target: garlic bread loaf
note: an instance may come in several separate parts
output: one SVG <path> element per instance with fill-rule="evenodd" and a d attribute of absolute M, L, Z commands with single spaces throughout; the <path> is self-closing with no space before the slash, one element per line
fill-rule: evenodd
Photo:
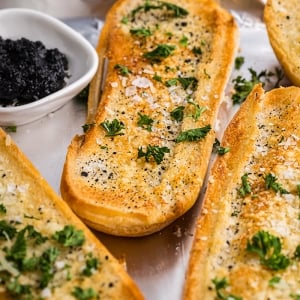
<path fill-rule="evenodd" d="M 144 299 L 137 286 L 119 263 L 79 219 L 62 199 L 58 197 L 30 162 L 7 135 L 0 128 L 0 285 L 0 299 L 12 300 L 39 299 L 71 299 Z"/>
<path fill-rule="evenodd" d="M 300 51 L 300 44 L 299 46 L 300 34 L 299 28 L 300 20 L 300 16 L 299 12 L 300 8 L 300 1 L 296 0 L 287 0 L 283 1 L 279 0 L 268 0 L 266 3 L 264 13 L 264 19 L 270 43 L 287 76 L 294 85 L 300 86 L 300 59 L 299 55 Z"/>
<path fill-rule="evenodd" d="M 298 299 L 300 294 L 299 276 L 300 272 L 300 208 L 299 204 L 300 178 L 300 89 L 296 87 L 278 88 L 265 93 L 261 86 L 257 85 L 247 99 L 226 129 L 222 144 L 231 151 L 217 158 L 208 179 L 208 186 L 197 224 L 187 272 L 184 299 L 245 299 Z"/>
<path fill-rule="evenodd" d="M 98 107 L 97 106 L 103 68 L 101 66 L 91 85 L 91 92 L 89 96 L 89 115 L 95 115 L 86 125 L 86 134 L 74 138 L 68 150 L 61 183 L 61 192 L 63 197 L 79 217 L 91 227 L 110 234 L 122 236 L 140 236 L 150 234 L 163 228 L 182 215 L 195 203 L 203 182 L 215 137 L 213 127 L 236 52 L 238 35 L 236 25 L 232 16 L 211 0 L 176 0 L 164 1 L 122 0 L 116 2 L 106 17 L 106 22 L 102 32 L 97 50 L 101 60 L 108 59 L 106 78 Z"/>

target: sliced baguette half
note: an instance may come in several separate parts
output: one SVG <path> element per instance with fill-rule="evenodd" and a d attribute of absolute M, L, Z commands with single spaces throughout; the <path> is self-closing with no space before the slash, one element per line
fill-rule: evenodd
<path fill-rule="evenodd" d="M 182 215 L 195 203 L 202 185 L 215 137 L 213 129 L 219 105 L 223 98 L 224 91 L 236 52 L 238 33 L 233 17 L 211 0 L 148 1 L 136 0 L 121 0 L 116 3 L 108 14 L 101 36 L 98 48 L 100 59 L 108 58 L 106 79 L 99 106 L 95 108 L 101 85 L 99 81 L 102 76 L 102 66 L 92 83 L 89 105 L 89 115 L 96 109 L 96 116 L 92 122 L 89 118 L 88 130 L 85 135 L 75 137 L 68 150 L 61 183 L 61 192 L 63 197 L 82 220 L 93 228 L 110 234 L 124 236 L 140 236 L 150 234 L 163 228 Z"/>
<path fill-rule="evenodd" d="M 299 296 L 300 248 L 299 217 L 300 149 L 300 89 L 296 87 L 280 88 L 265 92 L 261 86 L 257 85 L 234 117 L 225 132 L 222 144 L 231 151 L 216 159 L 209 177 L 207 191 L 197 224 L 187 274 L 184 296 L 186 300 L 201 299 L 288 299 Z"/>
<path fill-rule="evenodd" d="M 8 135 L 0 127 L 0 280 L 0 299 L 54 299 L 72 300 L 77 299 L 144 299 L 137 286 L 125 271 L 123 267 L 108 251 L 73 212 L 61 198 L 56 194 Z"/>
<path fill-rule="evenodd" d="M 300 8 L 300 1 L 296 0 L 267 0 L 264 11 L 264 19 L 270 43 L 287 76 L 294 85 L 300 86 L 300 60 L 299 56 L 300 50 L 300 46 L 299 42 L 300 38 L 300 30 L 299 26 L 300 22 L 300 16 L 299 12 Z"/>

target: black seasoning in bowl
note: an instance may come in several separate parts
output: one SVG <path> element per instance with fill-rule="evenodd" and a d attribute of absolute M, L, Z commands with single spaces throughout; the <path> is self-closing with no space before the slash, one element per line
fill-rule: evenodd
<path fill-rule="evenodd" d="M 9 106 L 17 106 L 32 102 L 47 96 L 52 93 L 57 91 L 65 86 L 68 75 L 68 61 L 65 55 L 57 49 L 47 49 L 41 41 L 31 41 L 25 38 L 21 38 L 16 40 L 6 39 L 0 38 L 0 106 L 4 107 Z"/>

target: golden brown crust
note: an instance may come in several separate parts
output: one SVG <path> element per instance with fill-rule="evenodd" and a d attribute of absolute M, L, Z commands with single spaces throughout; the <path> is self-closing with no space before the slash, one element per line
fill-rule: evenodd
<path fill-rule="evenodd" d="M 213 127 L 217 113 L 231 69 L 237 45 L 237 29 L 232 16 L 222 9 L 214 1 L 168 1 L 173 5 L 177 5 L 189 11 L 188 16 L 175 18 L 167 8 L 152 10 L 148 13 L 140 9 L 132 18 L 132 11 L 146 2 L 139 0 L 133 1 L 118 1 L 109 13 L 99 44 L 100 56 L 105 46 L 105 56 L 109 61 L 105 86 L 94 122 L 96 124 L 82 137 L 76 137 L 69 148 L 62 178 L 61 191 L 63 197 L 77 214 L 88 224 L 94 228 L 111 234 L 129 236 L 146 235 L 161 229 L 183 214 L 195 203 L 202 185 L 214 140 L 213 129 L 203 138 L 198 141 L 175 143 L 175 139 L 181 131 L 209 126 Z M 147 145 L 166 147 L 171 151 L 165 154 L 161 163 L 156 164 L 151 156 L 148 162 L 143 158 L 138 158 L 138 149 L 146 150 Z M 124 135 L 108 138 L 100 125 L 103 121 L 117 119 L 125 125 Z M 150 62 L 142 56 L 161 44 L 175 47 L 170 55 L 158 62 Z M 137 125 L 138 113 L 150 116 L 154 122 L 151 130 L 145 130 Z M 179 106 L 185 106 L 185 118 L 179 122 L 173 120 L 169 113 Z M 152 30 L 152 36 L 141 38 L 133 36 L 129 30 L 143 28 Z M 197 79 L 197 88 L 190 86 L 183 88 L 176 79 L 177 77 Z M 126 66 L 131 72 L 126 75 L 119 74 L 116 65 Z M 192 117 L 198 106 L 206 109 L 199 118 Z M 130 16 L 129 24 L 122 24 L 122 18 Z M 95 103 L 95 96 L 92 92 L 91 103 Z M 174 80 L 171 85 L 167 87 L 167 80 Z M 157 80 L 152 79 L 157 76 Z"/>
<path fill-rule="evenodd" d="M 71 292 L 75 286 L 91 288 L 101 294 L 101 299 L 144 299 L 141 293 L 133 281 L 118 262 L 73 212 L 69 207 L 53 190 L 33 165 L 4 131 L 0 127 L 0 185 L 1 195 L 0 204 L 6 208 L 6 214 L 1 213 L 1 221 L 13 224 L 15 219 L 17 231 L 21 230 L 27 226 L 31 226 L 45 236 L 49 236 L 66 226 L 73 226 L 78 230 L 82 230 L 86 240 L 81 248 L 73 248 L 65 256 L 64 249 L 60 249 L 59 261 L 65 265 L 70 264 L 70 280 L 65 278 L 58 267 L 53 279 L 55 282 L 53 288 L 50 282 L 48 287 L 43 289 L 37 288 L 34 279 L 34 272 L 28 272 L 24 275 L 18 276 L 18 280 L 32 284 L 32 297 L 38 297 L 47 292 L 46 298 L 57 299 L 72 299 Z M 74 270 L 81 269 L 85 262 L 80 257 L 84 258 L 89 257 L 97 258 L 100 264 L 90 277 L 76 275 Z M 27 245 L 27 259 L 32 255 L 39 257 L 39 245 L 32 249 Z M 10 299 L 1 280 L 0 287 L 0 298 Z M 59 247 L 49 238 L 43 245 L 44 249 L 48 247 Z M 1 243 L 1 256 L 4 246 L 11 246 L 12 241 L 0 239 Z M 1 262 L 1 271 L 6 268 Z M 4 258 L 0 258 L 2 263 Z M 16 295 L 11 298 L 15 299 Z"/>
<path fill-rule="evenodd" d="M 290 295 L 297 294 L 299 284 L 296 279 L 300 269 L 299 261 L 292 259 L 300 236 L 295 221 L 299 212 L 297 188 L 300 178 L 299 157 L 299 139 L 300 133 L 298 125 L 299 117 L 300 89 L 293 87 L 276 89 L 266 93 L 259 84 L 254 89 L 246 101 L 231 122 L 225 132 L 222 144 L 230 148 L 230 152 L 217 158 L 214 164 L 209 177 L 209 182 L 202 209 L 198 220 L 188 268 L 184 294 L 184 299 L 215 299 L 217 294 L 212 279 L 220 280 L 225 278 L 229 285 L 226 289 L 220 291 L 226 295 L 230 294 L 243 299 L 260 299 L 262 294 L 264 299 L 288 299 Z M 246 251 L 247 243 L 258 231 L 266 231 L 279 238 L 282 243 L 282 253 L 292 261 L 286 269 L 273 270 L 260 264 L 259 257 Z M 288 190 L 288 194 L 266 188 L 265 178 L 269 174 L 274 175 L 282 186 Z M 237 191 L 242 187 L 241 178 L 244 174 L 248 175 L 251 192 L 244 197 Z M 269 284 L 269 280 L 276 276 L 281 279 L 281 283 L 274 287 Z"/>
<path fill-rule="evenodd" d="M 274 51 L 286 74 L 293 84 L 300 87 L 300 63 L 299 56 L 300 48 L 299 44 L 300 34 L 298 26 L 300 19 L 299 13 L 300 7 L 300 2 L 296 0 L 283 1 L 279 0 L 268 0 L 265 6 L 264 15 L 264 19 L 270 42 Z"/>

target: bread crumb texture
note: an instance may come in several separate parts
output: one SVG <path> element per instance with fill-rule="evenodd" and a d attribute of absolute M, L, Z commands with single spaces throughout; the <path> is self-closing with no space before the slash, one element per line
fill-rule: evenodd
<path fill-rule="evenodd" d="M 195 258 L 191 260 L 190 275 L 195 281 L 195 286 L 201 287 L 200 296 L 185 299 L 214 299 L 218 293 L 234 296 L 238 299 L 297 299 L 300 294 L 300 283 L 299 279 L 300 265 L 299 254 L 300 246 L 300 208 L 299 204 L 300 170 L 300 131 L 298 126 L 300 109 L 300 90 L 293 87 L 274 90 L 262 95 L 255 110 L 249 109 L 250 105 L 242 106 L 240 114 L 240 123 L 234 121 L 229 127 L 225 140 L 235 140 L 233 135 L 229 139 L 227 135 L 238 134 L 242 141 L 239 145 L 232 142 L 230 146 L 232 150 L 230 159 L 220 158 L 215 167 L 215 181 L 210 187 L 205 203 L 206 212 L 198 223 L 197 240 L 207 236 L 210 227 L 215 229 L 206 243 L 198 246 L 196 241 L 192 252 Z M 213 199 L 214 184 L 220 186 L 220 193 Z M 196 272 L 201 269 L 206 270 L 199 280 Z M 218 216 L 214 218 L 212 209 L 219 210 Z M 246 100 L 250 103 L 257 101 L 252 93 L 252 99 Z M 234 127 L 242 125 L 236 132 L 232 131 Z M 203 255 L 207 255 L 205 263 Z M 227 282 L 221 286 L 222 280 Z M 199 281 L 203 279 L 205 283 Z"/>
<path fill-rule="evenodd" d="M 52 192 L 38 173 L 19 151 L 13 142 L 7 143 L 7 137 L 0 129 L 0 299 L 34 299 L 118 299 L 123 296 L 130 299 L 143 299 L 137 289 L 111 255 L 77 218 L 62 200 Z"/>
<path fill-rule="evenodd" d="M 222 99 L 224 89 L 230 70 L 236 46 L 236 28 L 232 17 L 211 1 L 184 1 L 121 1 L 109 15 L 104 34 L 108 41 L 106 55 L 109 61 L 105 86 L 96 120 L 87 133 L 84 141 L 76 153 L 76 167 L 70 159 L 70 169 L 74 176 L 69 178 L 69 187 L 75 179 L 91 197 L 84 200 L 84 196 L 70 195 L 71 186 L 64 198 L 79 198 L 86 203 L 113 211 L 122 211 L 122 215 L 127 214 L 142 232 L 142 226 L 156 223 L 165 225 L 185 212 L 196 200 L 202 184 L 214 139 L 213 127 L 218 106 Z M 110 136 L 104 125 L 112 125 L 112 121 L 120 129 L 114 136 Z M 225 42 L 229 50 L 224 54 Z M 94 216 L 94 223 L 102 222 Z M 125 218 L 119 228 L 126 225 Z M 82 217 L 89 219 L 88 213 Z"/>

